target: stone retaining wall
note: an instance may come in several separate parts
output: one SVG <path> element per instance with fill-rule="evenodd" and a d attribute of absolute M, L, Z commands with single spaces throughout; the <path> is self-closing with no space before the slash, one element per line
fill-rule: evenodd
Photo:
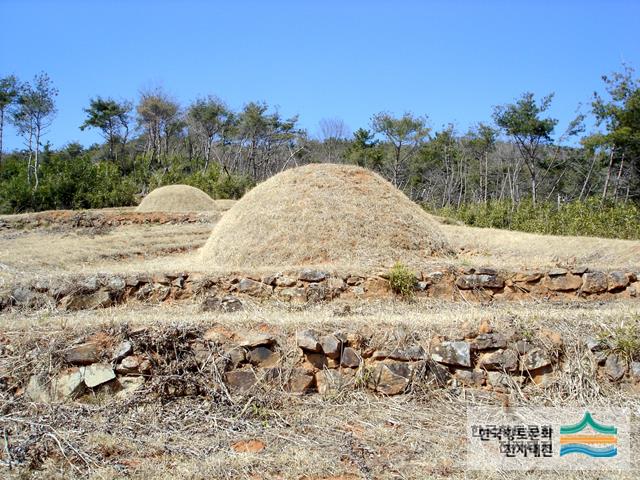
<path fill-rule="evenodd" d="M 243 299 L 270 300 L 303 304 L 341 299 L 385 298 L 394 296 L 385 274 L 367 276 L 357 275 L 337 276 L 320 270 L 304 269 L 300 271 L 259 276 L 247 275 L 207 276 L 202 274 L 185 272 L 161 274 L 103 275 L 42 279 L 15 286 L 0 293 L 0 310 L 14 306 L 30 308 L 53 306 L 65 310 L 76 310 L 100 308 L 129 301 L 150 302 L 156 303 L 192 299 L 204 299 L 203 309 L 233 309 L 241 307 Z M 640 299 L 639 273 L 630 271 L 601 272 L 583 268 L 557 268 L 547 271 L 504 272 L 489 268 L 467 269 L 446 268 L 420 273 L 416 279 L 414 297 L 473 302 L 543 300 L 604 300 L 616 298 Z"/>
<path fill-rule="evenodd" d="M 53 353 L 44 351 L 24 352 L 35 366 L 42 356 L 43 373 L 33 373 L 26 379 L 4 379 L 7 385 L 23 383 L 15 393 L 28 395 L 33 401 L 57 401 L 102 391 L 124 398 L 143 387 L 146 392 L 169 396 L 196 395 L 251 395 L 275 389 L 285 393 L 333 395 L 356 389 L 367 390 L 383 395 L 397 395 L 423 388 L 469 388 L 501 392 L 552 387 L 562 375 L 565 363 L 570 365 L 574 358 L 566 358 L 563 338 L 558 332 L 542 329 L 533 332 L 495 331 L 486 320 L 475 327 L 464 326 L 458 335 L 448 337 L 435 335 L 424 340 L 407 331 L 381 340 L 375 336 L 349 332 L 302 329 L 292 334 L 279 334 L 267 325 L 250 331 L 233 331 L 219 324 L 205 330 L 155 331 L 147 327 L 116 334 L 102 331 L 69 343 L 68 347 Z M 613 342 L 606 338 L 584 338 L 580 349 L 586 353 L 580 361 L 591 361 L 594 381 L 629 384 L 633 388 L 640 387 L 640 362 L 628 361 L 612 347 Z M 576 352 L 576 345 L 571 344 L 571 351 Z"/>

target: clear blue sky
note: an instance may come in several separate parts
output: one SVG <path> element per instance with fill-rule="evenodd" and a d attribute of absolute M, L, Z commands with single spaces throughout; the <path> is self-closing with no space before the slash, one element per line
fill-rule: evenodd
<path fill-rule="evenodd" d="M 463 131 L 476 122 L 489 120 L 493 106 L 509 102 L 526 90 L 540 95 L 556 92 L 552 113 L 563 128 L 581 102 L 587 105 L 594 90 L 602 90 L 601 75 L 619 69 L 623 61 L 640 70 L 640 42 L 638 36 L 640 1 L 374 1 L 160 1 L 66 1 L 0 0 L 0 76 L 12 73 L 25 80 L 42 70 L 49 74 L 60 91 L 57 101 L 59 112 L 48 137 L 56 147 L 75 140 L 87 145 L 99 139 L 96 132 L 78 130 L 90 97 L 98 95 L 135 100 L 142 87 L 161 85 L 185 105 L 199 95 L 215 94 L 237 109 L 250 100 L 264 100 L 286 116 L 300 114 L 300 125 L 315 135 L 321 118 L 340 117 L 353 130 L 367 125 L 372 114 L 384 110 L 399 114 L 405 111 L 428 115 L 434 129 L 453 121 Z M 9 130 L 4 143 L 8 150 L 21 144 Z"/>

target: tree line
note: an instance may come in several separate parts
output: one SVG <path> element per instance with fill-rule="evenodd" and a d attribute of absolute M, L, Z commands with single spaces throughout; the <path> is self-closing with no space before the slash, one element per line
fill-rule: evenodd
<path fill-rule="evenodd" d="M 600 203 L 640 203 L 640 88 L 632 68 L 625 66 L 622 71 L 603 77 L 603 91 L 591 97 L 589 112 L 577 116 L 564 131 L 557 131 L 558 120 L 549 115 L 553 94 L 538 98 L 527 91 L 512 102 L 496 106 L 488 119 L 461 133 L 451 124 L 434 131 L 427 116 L 381 112 L 373 115 L 369 124 L 350 133 L 343 121 L 334 118 L 321 120 L 318 136 L 301 129 L 297 115 L 287 119 L 265 102 L 249 102 L 236 111 L 215 95 L 203 96 L 184 106 L 161 88 L 142 91 L 136 102 L 99 95 L 88 100 L 79 129 L 96 129 L 104 141 L 88 148 L 73 143 L 55 151 L 45 139 L 55 117 L 57 90 L 47 73 L 40 73 L 27 83 L 11 75 L 0 78 L 0 211 L 7 213 L 54 208 L 80 208 L 130 205 L 154 187 L 172 183 L 187 183 L 201 188 L 217 198 L 237 198 L 255 184 L 289 167 L 314 162 L 340 162 L 360 165 L 377 171 L 413 199 L 435 209 L 458 209 L 475 204 L 505 203 L 514 209 L 525 201 L 534 205 L 552 202 L 558 205 L 597 198 Z M 22 148 L 2 154 L 3 127 L 10 122 L 22 141 Z M 587 133 L 584 126 L 588 114 L 594 121 L 597 131 Z"/>

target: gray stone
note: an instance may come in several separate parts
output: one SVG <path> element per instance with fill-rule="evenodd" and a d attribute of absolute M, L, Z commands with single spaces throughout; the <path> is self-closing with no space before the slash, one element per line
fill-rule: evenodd
<path fill-rule="evenodd" d="M 415 363 L 414 368 L 413 378 L 422 381 L 422 382 L 433 383 L 440 387 L 446 386 L 451 378 L 451 375 L 448 369 L 430 359 L 422 360 Z"/>
<path fill-rule="evenodd" d="M 507 374 L 502 372 L 491 371 L 487 373 L 487 383 L 493 387 L 504 388 L 508 389 L 514 386 L 514 381 L 511 376 Z"/>
<path fill-rule="evenodd" d="M 372 360 L 379 360 L 390 359 L 402 361 L 415 361 L 424 360 L 426 353 L 420 345 L 415 345 L 410 347 L 395 349 L 391 351 L 379 350 L 375 351 L 372 356 Z"/>
<path fill-rule="evenodd" d="M 360 365 L 361 361 L 361 357 L 352 347 L 347 347 L 343 349 L 340 362 L 341 366 L 351 368 L 356 368 Z"/>
<path fill-rule="evenodd" d="M 238 282 L 236 286 L 236 290 L 240 293 L 248 294 L 248 295 L 261 297 L 270 295 L 273 289 L 269 286 L 257 281 L 247 278 L 243 278 Z"/>
<path fill-rule="evenodd" d="M 581 288 L 582 292 L 587 293 L 597 293 L 606 292 L 608 288 L 608 283 L 607 276 L 602 272 L 591 272 L 583 275 L 583 280 Z"/>
<path fill-rule="evenodd" d="M 33 401 L 43 403 L 50 401 L 50 397 L 48 385 L 48 378 L 44 375 L 34 375 L 30 377 L 29 381 L 25 390 L 26 395 Z"/>
<path fill-rule="evenodd" d="M 320 337 L 319 342 L 322 350 L 324 354 L 330 358 L 334 358 L 335 359 L 340 357 L 340 353 L 342 348 L 342 342 L 334 335 L 327 335 Z"/>
<path fill-rule="evenodd" d="M 426 281 L 431 284 L 435 284 L 440 282 L 444 277 L 444 273 L 439 271 L 434 271 L 436 272 L 431 272 L 424 274 L 423 275 L 423 280 Z"/>
<path fill-rule="evenodd" d="M 629 369 L 631 377 L 631 378 L 635 383 L 639 383 L 640 381 L 640 362 L 636 361 L 630 363 L 630 367 Z"/>
<path fill-rule="evenodd" d="M 14 303 L 18 305 L 28 305 L 34 297 L 34 292 L 27 288 L 22 286 L 18 286 L 13 289 L 11 293 L 11 297 Z"/>
<path fill-rule="evenodd" d="M 263 346 L 259 346 L 248 351 L 247 356 L 247 360 L 254 365 L 267 368 L 268 367 L 273 367 L 277 365 L 280 359 L 280 355 L 277 353 Z"/>
<path fill-rule="evenodd" d="M 608 274 L 608 287 L 609 291 L 621 290 L 625 288 L 630 284 L 629 279 L 625 273 L 620 271 L 615 271 Z"/>
<path fill-rule="evenodd" d="M 305 289 L 301 287 L 292 287 L 290 288 L 284 288 L 278 292 L 279 296 L 287 301 L 297 303 L 303 303 L 307 301 L 307 294 Z"/>
<path fill-rule="evenodd" d="M 83 310 L 88 310 L 108 307 L 112 305 L 112 301 L 108 291 L 101 290 L 91 294 L 75 293 L 64 297 L 60 303 L 60 308 L 64 310 L 74 311 Z"/>
<path fill-rule="evenodd" d="M 319 270 L 311 269 L 303 269 L 298 276 L 299 280 L 307 282 L 319 282 L 324 280 L 328 277 L 327 273 Z"/>
<path fill-rule="evenodd" d="M 58 374 L 52 381 L 52 391 L 55 397 L 59 399 L 64 399 L 76 396 L 82 392 L 84 388 L 83 373 L 80 368 L 75 367 Z"/>
<path fill-rule="evenodd" d="M 504 348 L 508 345 L 506 339 L 503 334 L 495 333 L 481 333 L 475 337 L 471 344 L 474 349 L 479 350 L 483 350 L 499 348 Z"/>
<path fill-rule="evenodd" d="M 486 373 L 481 370 L 457 370 L 454 372 L 454 376 L 461 384 L 472 387 L 479 387 L 483 385 L 486 381 Z"/>
<path fill-rule="evenodd" d="M 296 338 L 297 346 L 305 350 L 313 352 L 321 352 L 321 346 L 316 332 L 310 329 L 305 329 L 296 333 Z"/>
<path fill-rule="evenodd" d="M 96 275 L 91 275 L 93 276 L 86 277 L 78 282 L 78 286 L 83 292 L 87 293 L 94 292 L 100 288 L 100 281 Z"/>
<path fill-rule="evenodd" d="M 275 338 L 271 334 L 263 333 L 250 333 L 252 332 L 242 335 L 238 344 L 242 347 L 246 347 L 251 348 L 259 346 L 270 345 L 275 342 Z"/>
<path fill-rule="evenodd" d="M 118 361 L 122 359 L 127 356 L 131 355 L 133 352 L 133 347 L 130 341 L 123 341 L 115 348 L 112 357 L 113 361 Z"/>
<path fill-rule="evenodd" d="M 586 341 L 586 345 L 589 350 L 593 352 L 597 352 L 605 350 L 609 348 L 609 347 L 605 341 L 600 340 L 593 337 L 587 337 Z"/>
<path fill-rule="evenodd" d="M 252 389 L 257 382 L 257 379 L 253 371 L 249 369 L 240 369 L 227 372 L 224 376 L 226 385 L 227 385 L 233 390 L 241 392 L 246 392 Z"/>
<path fill-rule="evenodd" d="M 517 369 L 518 365 L 518 355 L 514 350 L 508 349 L 501 349 L 494 352 L 483 354 L 480 358 L 478 363 L 479 367 L 489 370 L 508 371 L 513 371 Z"/>
<path fill-rule="evenodd" d="M 136 374 L 145 373 L 151 370 L 151 364 L 149 360 L 144 357 L 140 355 L 130 355 L 122 359 L 121 363 L 116 367 L 116 372 L 123 374 Z"/>
<path fill-rule="evenodd" d="M 546 367 L 551 365 L 552 361 L 548 353 L 543 350 L 539 348 L 533 348 L 525 354 L 522 358 L 521 362 L 522 366 L 522 370 L 527 370 L 531 371 Z"/>
<path fill-rule="evenodd" d="M 519 353 L 517 354 L 523 355 L 525 354 L 534 348 L 533 344 L 525 340 L 520 340 L 515 343 L 515 350 Z"/>
<path fill-rule="evenodd" d="M 214 296 L 209 296 L 204 299 L 201 305 L 201 311 L 214 311 L 233 312 L 237 311 L 242 310 L 243 304 L 241 300 L 233 296 L 225 296 L 221 298 Z"/>
<path fill-rule="evenodd" d="M 568 272 L 568 270 L 564 268 L 554 268 L 549 271 L 548 274 L 550 277 L 566 275 Z"/>
<path fill-rule="evenodd" d="M 444 341 L 433 349 L 431 353 L 432 359 L 438 362 L 453 365 L 469 367 L 471 366 L 470 344 L 463 341 Z"/>
<path fill-rule="evenodd" d="M 464 290 L 480 288 L 504 288 L 504 279 L 498 275 L 486 274 L 471 274 L 469 275 L 465 275 L 459 276 L 456 280 L 456 286 L 459 288 Z"/>
<path fill-rule="evenodd" d="M 116 376 L 112 368 L 109 364 L 101 364 L 97 363 L 84 367 L 83 373 L 85 385 L 90 388 L 93 388 L 97 386 L 108 382 L 116 378 Z"/>
<path fill-rule="evenodd" d="M 393 362 L 391 363 L 382 363 L 377 365 L 374 371 L 375 386 L 375 390 L 386 395 L 395 395 L 404 392 L 410 383 L 412 374 L 411 369 L 405 362 Z"/>
<path fill-rule="evenodd" d="M 98 362 L 100 358 L 100 349 L 97 344 L 89 342 L 84 344 L 78 345 L 71 348 L 64 352 L 64 358 L 66 362 L 75 365 L 87 365 Z"/>
<path fill-rule="evenodd" d="M 416 289 L 420 291 L 424 291 L 428 289 L 429 283 L 425 281 L 420 281 L 416 283 Z"/>
<path fill-rule="evenodd" d="M 225 355 L 229 360 L 230 363 L 234 368 L 246 360 L 246 350 L 243 348 L 233 347 L 226 351 Z"/>
<path fill-rule="evenodd" d="M 616 354 L 608 354 L 605 364 L 605 373 L 609 380 L 616 382 L 622 379 L 626 372 L 626 366 L 624 361 Z"/>
<path fill-rule="evenodd" d="M 277 277 L 275 281 L 275 285 L 279 287 L 292 287 L 296 285 L 297 281 L 295 278 L 286 276 L 281 276 L 283 277 Z"/>
<path fill-rule="evenodd" d="M 320 302 L 331 299 L 331 294 L 328 288 L 324 284 L 316 283 L 312 283 L 306 288 L 306 293 L 308 301 L 313 302 Z"/>
<path fill-rule="evenodd" d="M 118 378 L 119 391 L 117 392 L 115 396 L 120 399 L 125 399 L 130 397 L 139 389 L 144 385 L 145 381 L 144 377 L 137 376 L 135 377 L 122 377 Z"/>
<path fill-rule="evenodd" d="M 344 290 L 346 288 L 346 284 L 342 278 L 336 277 L 330 277 L 327 281 L 327 288 L 331 290 L 331 291 L 335 291 L 339 292 Z"/>
<path fill-rule="evenodd" d="M 125 289 L 126 285 L 126 281 L 122 278 L 118 276 L 113 276 L 109 278 L 109 279 L 106 286 L 109 291 L 116 292 L 121 292 Z"/>

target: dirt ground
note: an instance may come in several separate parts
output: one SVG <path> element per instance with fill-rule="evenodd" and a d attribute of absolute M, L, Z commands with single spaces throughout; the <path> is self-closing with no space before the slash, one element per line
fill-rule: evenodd
<path fill-rule="evenodd" d="M 0 475 L 4 478 L 117 478 L 330 479 L 519 478 L 639 478 L 640 455 L 635 455 L 630 472 L 476 472 L 467 470 L 465 427 L 467 407 L 480 405 L 577 406 L 628 407 L 633 414 L 632 447 L 636 453 L 640 447 L 640 387 L 629 384 L 599 383 L 583 346 L 584 339 L 626 325 L 640 323 L 640 303 L 637 299 L 606 302 L 556 303 L 544 302 L 475 304 L 434 301 L 352 300 L 345 315 L 344 302 L 300 307 L 249 302 L 241 312 L 202 312 L 196 302 L 157 305 L 129 304 L 91 311 L 67 312 L 53 310 L 11 311 L 0 314 L 0 370 L 5 376 L 55 368 L 55 361 L 42 365 L 42 358 L 56 358 L 57 351 L 97 331 L 123 329 L 149 329 L 161 335 L 187 328 L 203 330 L 215 324 L 229 329 L 266 330 L 289 334 L 308 326 L 321 330 L 371 331 L 390 336 L 399 329 L 409 332 L 426 345 L 437 335 L 453 334 L 466 324 L 476 325 L 487 319 L 495 328 L 552 329 L 563 335 L 568 361 L 551 388 L 531 387 L 506 393 L 462 387 L 442 389 L 417 389 L 391 398 L 360 389 L 339 391 L 329 395 L 295 395 L 279 389 L 229 396 L 217 392 L 177 395 L 148 387 L 124 400 L 102 393 L 63 403 L 34 403 L 0 383 Z M 107 272 L 201 271 L 196 250 L 206 242 L 215 217 L 190 222 L 156 222 L 82 227 L 59 223 L 15 228 L 6 217 L 0 218 L 0 283 L 8 285 L 17 280 L 70 273 Z M 592 268 L 640 269 L 640 241 L 553 237 L 447 225 L 441 226 L 458 255 L 436 260 L 441 264 L 488 266 L 513 269 L 553 267 L 560 264 L 587 265 Z M 38 360 L 21 355 L 39 345 Z"/>

